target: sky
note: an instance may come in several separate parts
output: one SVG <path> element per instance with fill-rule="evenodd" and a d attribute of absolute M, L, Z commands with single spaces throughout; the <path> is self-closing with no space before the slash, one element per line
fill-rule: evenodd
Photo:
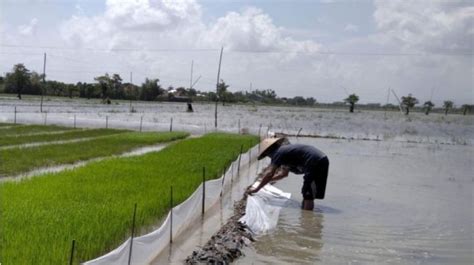
<path fill-rule="evenodd" d="M 16 63 L 24 63 L 27 68 L 41 73 L 43 69 L 43 55 L 47 54 L 46 73 L 47 79 L 68 82 L 93 82 L 95 76 L 117 73 L 126 81 L 139 85 L 147 78 L 159 78 L 161 86 L 188 87 L 195 82 L 194 88 L 203 91 L 215 91 L 220 49 L 224 47 L 220 78 L 228 84 L 231 91 L 262 89 L 272 89 L 281 97 L 301 96 L 314 98 L 319 102 L 341 101 L 352 93 L 358 94 L 361 103 L 397 103 L 393 93 L 388 93 L 390 88 L 399 97 L 411 94 L 423 102 L 431 100 L 438 106 L 445 100 L 452 100 L 457 105 L 474 103 L 473 77 L 474 73 L 473 47 L 474 33 L 474 5 L 472 1 L 456 0 L 267 0 L 253 1 L 245 0 L 1 0 L 0 5 L 0 74 L 5 75 Z"/>

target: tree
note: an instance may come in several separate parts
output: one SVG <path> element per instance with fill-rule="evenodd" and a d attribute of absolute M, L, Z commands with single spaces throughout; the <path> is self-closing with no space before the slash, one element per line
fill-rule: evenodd
<path fill-rule="evenodd" d="M 469 114 L 472 110 L 474 106 L 474 105 L 465 104 L 461 106 L 461 107 L 463 111 L 463 115 L 466 115 L 469 111 Z"/>
<path fill-rule="evenodd" d="M 316 102 L 316 101 L 317 100 L 312 97 L 308 97 L 310 98 L 306 98 L 306 101 L 307 105 L 312 106 L 314 106 Z"/>
<path fill-rule="evenodd" d="M 141 89 L 140 99 L 142 100 L 151 101 L 156 100 L 156 98 L 164 93 L 164 91 L 158 83 L 160 79 L 150 79 L 146 78 L 145 82 L 142 84 Z"/>
<path fill-rule="evenodd" d="M 344 98 L 344 102 L 349 103 L 350 105 L 350 109 L 348 110 L 352 113 L 354 112 L 355 102 L 356 104 L 359 100 L 359 98 L 356 94 L 353 94 L 349 95 L 345 100 Z"/>
<path fill-rule="evenodd" d="M 446 101 L 444 101 L 443 106 L 443 107 L 445 110 L 445 115 L 447 115 L 449 110 L 453 108 L 453 104 L 454 105 L 452 101 L 448 100 Z"/>
<path fill-rule="evenodd" d="M 30 84 L 30 71 L 22 64 L 18 64 L 14 65 L 12 73 L 7 73 L 5 79 L 5 89 L 7 93 L 17 93 L 17 97 L 21 100 L 21 97 L 23 90 L 27 88 Z"/>
<path fill-rule="evenodd" d="M 43 78 L 43 74 L 37 74 L 39 73 L 32 71 L 29 77 L 30 79 L 29 86 L 25 87 L 25 88 L 23 91 L 24 94 L 40 95 L 41 94 L 42 86 L 43 86 L 42 82 Z"/>
<path fill-rule="evenodd" d="M 410 94 L 407 96 L 402 96 L 402 106 L 405 107 L 406 111 L 406 113 L 404 114 L 408 115 L 409 113 L 409 109 L 414 107 L 415 105 L 419 103 L 418 99 L 417 99 Z"/>
<path fill-rule="evenodd" d="M 110 87 L 112 91 L 112 97 L 115 99 L 120 99 L 124 98 L 124 93 L 122 85 L 122 79 L 119 74 L 113 74 L 112 78 L 110 80 Z"/>
<path fill-rule="evenodd" d="M 434 106 L 434 104 L 430 101 L 426 101 L 423 105 L 425 109 L 425 114 L 428 115 L 430 111 L 431 111 Z"/>
<path fill-rule="evenodd" d="M 98 82 L 98 85 L 101 91 L 102 103 L 106 103 L 108 101 L 109 95 L 109 87 L 111 83 L 111 79 L 108 73 L 107 73 L 103 76 L 99 76 L 94 78 L 94 80 Z"/>
<path fill-rule="evenodd" d="M 230 86 L 225 84 L 224 80 L 221 79 L 221 80 L 217 87 L 217 94 L 218 100 L 220 100 L 222 101 L 222 105 L 225 105 L 225 103 L 228 98 L 228 93 L 227 88 Z"/>

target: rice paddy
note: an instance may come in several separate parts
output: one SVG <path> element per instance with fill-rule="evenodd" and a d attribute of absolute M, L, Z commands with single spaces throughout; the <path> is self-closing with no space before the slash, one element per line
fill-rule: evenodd
<path fill-rule="evenodd" d="M 87 160 L 94 158 L 119 154 L 140 147 L 185 138 L 189 134 L 182 132 L 163 133 L 149 132 L 144 133 L 134 132 L 130 132 L 92 139 L 85 141 L 46 145 L 24 148 L 19 147 L 10 149 L 0 150 L 0 176 L 11 176 L 27 172 L 40 167 L 45 167 L 66 164 Z"/>
<path fill-rule="evenodd" d="M 38 133 L 55 132 L 62 131 L 73 130 L 73 128 L 53 125 L 46 126 L 40 125 L 18 125 L 14 126 L 8 125 L 4 125 L 6 126 L 0 126 L 0 137 L 16 135 L 23 134 L 33 134 Z"/>
<path fill-rule="evenodd" d="M 0 261 L 6 264 L 63 264 L 69 261 L 71 243 L 73 239 L 77 242 L 75 263 L 92 259 L 115 248 L 129 236 L 133 206 L 137 202 L 137 225 L 143 232 L 159 221 L 169 210 L 169 188 L 173 184 L 174 203 L 179 204 L 191 195 L 202 180 L 202 168 L 206 166 L 207 179 L 216 178 L 223 168 L 236 158 L 242 146 L 244 151 L 258 142 L 258 137 L 215 133 L 198 138 L 187 139 L 173 143 L 161 151 L 133 157 L 114 158 L 98 162 L 94 162 L 76 169 L 16 182 L 5 182 L 0 184 L 0 239 Z M 133 135 L 132 139 L 141 138 L 137 134 L 122 134 L 113 137 L 117 140 L 127 135 Z M 142 138 L 149 139 L 150 135 L 144 133 Z"/>
<path fill-rule="evenodd" d="M 78 130 L 74 130 L 66 131 L 59 133 L 52 134 L 48 133 L 42 134 L 35 134 L 2 136 L 0 139 L 0 147 L 4 146 L 8 146 L 25 144 L 32 143 L 58 141 L 62 141 L 73 140 L 81 138 L 86 138 L 103 136 L 127 132 L 127 130 L 105 129 L 94 129 L 84 130 L 80 129 Z"/>

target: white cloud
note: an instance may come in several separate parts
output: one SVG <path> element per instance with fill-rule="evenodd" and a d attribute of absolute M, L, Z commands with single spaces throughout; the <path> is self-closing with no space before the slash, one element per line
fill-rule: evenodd
<path fill-rule="evenodd" d="M 344 31 L 351 32 L 358 32 L 359 28 L 358 26 L 350 23 L 346 25 L 344 29 Z"/>
<path fill-rule="evenodd" d="M 381 39 L 385 42 L 396 42 L 406 49 L 416 49 L 429 52 L 454 52 L 458 51 L 472 53 L 474 34 L 474 7 L 472 3 L 432 1 L 389 1 L 375 0 L 375 5 L 376 9 L 374 16 L 377 28 L 381 35 Z"/>
<path fill-rule="evenodd" d="M 34 18 L 30 20 L 29 24 L 25 25 L 22 25 L 18 26 L 18 30 L 19 34 L 26 36 L 36 35 L 36 31 L 38 22 L 38 18 Z"/>
<path fill-rule="evenodd" d="M 231 50 L 258 51 L 256 52 L 277 51 L 312 52 L 319 50 L 319 45 L 311 41 L 296 41 L 292 38 L 283 36 L 284 29 L 276 27 L 269 15 L 265 14 L 262 10 L 255 8 L 247 8 L 242 13 L 230 12 L 225 16 L 218 19 L 216 23 L 209 28 L 203 35 L 203 41 L 209 45 L 212 43 L 218 43 L 224 45 Z"/>

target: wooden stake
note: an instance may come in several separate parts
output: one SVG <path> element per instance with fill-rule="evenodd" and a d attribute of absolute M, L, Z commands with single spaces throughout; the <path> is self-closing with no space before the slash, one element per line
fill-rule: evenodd
<path fill-rule="evenodd" d="M 73 264 L 74 256 L 75 244 L 75 240 L 72 240 L 72 245 L 70 255 L 70 259 L 69 264 L 71 265 Z"/>
<path fill-rule="evenodd" d="M 202 216 L 204 216 L 205 210 L 205 198 L 206 194 L 205 185 L 205 167 L 203 167 L 202 180 Z"/>
<path fill-rule="evenodd" d="M 133 215 L 132 222 L 131 237 L 129 253 L 128 261 L 128 265 L 132 264 L 131 263 L 132 252 L 133 246 L 133 241 L 135 230 L 135 225 L 136 215 L 137 205 L 135 202 Z"/>

